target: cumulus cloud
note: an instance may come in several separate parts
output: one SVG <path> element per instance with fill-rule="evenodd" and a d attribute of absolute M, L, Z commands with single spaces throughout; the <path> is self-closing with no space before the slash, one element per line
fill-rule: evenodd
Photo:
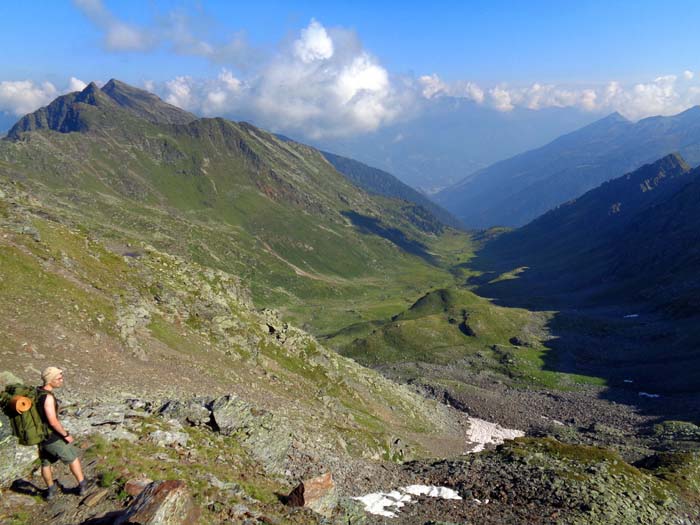
<path fill-rule="evenodd" d="M 195 79 L 185 76 L 177 77 L 165 83 L 163 93 L 169 103 L 206 115 L 252 115 L 258 123 L 273 129 L 290 131 L 314 138 L 349 135 L 373 130 L 390 121 L 401 113 L 408 97 L 415 96 L 409 89 L 397 89 L 392 83 L 389 73 L 371 54 L 364 50 L 354 34 L 341 29 L 329 29 L 313 19 L 300 32 L 297 38 L 281 48 L 275 56 L 260 65 L 250 77 L 244 80 L 238 77 L 228 68 L 222 68 L 216 79 Z"/>
<path fill-rule="evenodd" d="M 436 73 L 429 75 L 424 75 L 418 78 L 418 83 L 422 96 L 427 99 L 431 99 L 440 96 L 450 96 L 469 99 L 479 103 L 484 101 L 485 94 L 483 89 L 475 83 L 466 81 L 461 81 L 450 84 L 444 83 Z"/>
<path fill-rule="evenodd" d="M 364 50 L 354 35 L 344 30 L 324 28 L 318 21 L 312 20 L 288 50 L 284 50 L 261 71 L 256 83 L 252 88 L 254 106 L 269 121 L 275 121 L 282 127 L 300 130 L 315 138 L 331 135 L 349 135 L 354 133 L 371 131 L 392 120 L 401 112 L 402 94 L 392 84 L 389 73 L 371 54 Z"/>
<path fill-rule="evenodd" d="M 437 74 L 433 73 L 434 74 L 419 76 L 418 82 L 421 88 L 421 93 L 423 97 L 430 99 L 443 94 L 448 94 L 449 86 L 442 81 Z"/>
<path fill-rule="evenodd" d="M 334 45 L 332 40 L 323 26 L 315 20 L 313 18 L 308 26 L 301 31 L 301 37 L 294 42 L 294 53 L 303 63 L 309 63 L 318 60 L 324 60 L 329 59 L 333 56 L 334 50 Z"/>
<path fill-rule="evenodd" d="M 167 82 L 166 83 L 166 102 L 179 107 L 183 109 L 192 110 L 198 109 L 198 102 L 193 93 L 193 79 L 188 76 L 179 76 Z"/>
<path fill-rule="evenodd" d="M 48 82 L 37 84 L 30 80 L 21 80 L 19 81 L 0 81 L 0 111 L 17 116 L 21 116 L 36 110 L 40 107 L 46 105 L 60 93 L 52 83 Z"/>
<path fill-rule="evenodd" d="M 422 97 L 429 100 L 441 96 L 459 97 L 490 106 L 498 111 L 507 112 L 520 108 L 535 110 L 553 107 L 576 107 L 586 111 L 604 112 L 609 111 L 618 111 L 627 117 L 634 120 L 654 115 L 666 115 L 675 114 L 700 103 L 700 84 L 691 70 L 684 70 L 680 76 L 674 75 L 659 76 L 650 81 L 627 85 L 612 81 L 602 85 L 581 87 L 574 87 L 536 82 L 528 86 L 510 86 L 506 84 L 499 84 L 485 90 L 475 83 L 463 81 L 448 83 L 435 74 L 421 76 L 417 80 L 417 90 Z"/>
<path fill-rule="evenodd" d="M 550 84 L 535 83 L 525 87 L 510 86 L 502 84 L 489 89 L 482 101 L 499 111 L 507 112 L 519 107 L 535 110 L 552 107 L 575 107 L 588 111 L 604 112 L 609 111 L 618 111 L 627 117 L 634 120 L 655 115 L 669 115 L 678 113 L 694 105 L 700 104 L 700 86 L 691 84 L 695 77 L 686 71 L 681 77 L 674 75 L 659 76 L 650 81 L 625 86 L 617 81 L 611 81 L 604 85 L 592 87 L 569 87 Z M 452 86 L 441 87 L 442 92 L 450 93 L 455 91 Z"/>
<path fill-rule="evenodd" d="M 68 92 L 81 91 L 87 87 L 87 83 L 75 77 L 70 77 L 68 87 Z"/>
<path fill-rule="evenodd" d="M 497 110 L 502 111 L 512 111 L 515 107 L 512 100 L 512 95 L 510 91 L 505 87 L 501 87 L 497 86 L 489 90 L 489 95 L 493 105 Z"/>

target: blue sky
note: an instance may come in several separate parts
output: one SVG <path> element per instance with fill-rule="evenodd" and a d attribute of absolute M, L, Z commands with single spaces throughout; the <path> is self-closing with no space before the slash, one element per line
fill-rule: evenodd
<path fill-rule="evenodd" d="M 423 2 L 356 1 L 350 2 L 307 1 L 207 2 L 78 0 L 42 1 L 0 5 L 3 24 L 0 63 L 0 113 L 20 115 L 92 80 L 103 82 L 113 77 L 152 90 L 173 103 L 200 114 L 245 115 L 314 137 L 364 133 L 411 115 L 425 100 L 445 96 L 465 98 L 498 111 L 510 111 L 519 106 L 535 109 L 570 106 L 602 114 L 616 110 L 634 119 L 656 114 L 673 114 L 700 102 L 700 38 L 694 25 L 700 18 L 700 2 L 603 1 Z"/>

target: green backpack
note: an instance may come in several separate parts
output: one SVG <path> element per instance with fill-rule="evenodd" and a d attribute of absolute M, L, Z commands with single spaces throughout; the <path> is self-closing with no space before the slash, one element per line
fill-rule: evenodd
<path fill-rule="evenodd" d="M 39 411 L 39 405 L 43 400 L 44 396 L 39 388 L 27 386 L 20 384 L 13 384 L 6 386 L 5 391 L 0 391 L 0 407 L 9 421 L 12 432 L 18 439 L 20 445 L 37 445 L 46 439 L 50 435 L 50 430 L 47 424 L 43 420 Z M 17 411 L 12 400 L 17 396 L 21 396 L 27 398 L 31 401 L 31 406 L 23 412 Z"/>

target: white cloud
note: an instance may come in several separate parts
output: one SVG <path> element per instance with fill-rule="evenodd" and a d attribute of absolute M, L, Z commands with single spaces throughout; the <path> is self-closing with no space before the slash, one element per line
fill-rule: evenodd
<path fill-rule="evenodd" d="M 0 111 L 18 116 L 22 116 L 50 103 L 54 98 L 60 94 L 56 88 L 52 83 L 48 82 L 37 84 L 30 80 L 24 80 L 20 81 L 4 81 L 0 82 Z"/>
<path fill-rule="evenodd" d="M 197 109 L 198 103 L 196 98 L 193 93 L 193 79 L 188 76 L 179 76 L 174 79 L 166 82 L 166 94 L 165 98 L 166 102 L 184 109 L 191 110 Z"/>
<path fill-rule="evenodd" d="M 449 88 L 439 77 L 436 73 L 419 77 L 418 82 L 422 89 L 421 93 L 423 97 L 430 99 L 441 94 L 448 94 Z"/>
<path fill-rule="evenodd" d="M 69 82 L 68 88 L 68 92 L 82 91 L 86 86 L 87 88 L 87 83 L 75 77 L 70 77 Z"/>
<path fill-rule="evenodd" d="M 483 89 L 476 84 L 471 82 L 468 82 L 462 86 L 462 92 L 466 98 L 473 100 L 478 103 L 483 103 L 485 96 Z"/>
<path fill-rule="evenodd" d="M 429 99 L 439 96 L 450 96 L 469 99 L 481 104 L 484 100 L 485 94 L 482 88 L 475 83 L 462 81 L 451 84 L 444 83 L 436 73 L 419 77 L 418 84 L 421 90 L 421 94 L 424 98 Z"/>
<path fill-rule="evenodd" d="M 376 59 L 362 48 L 354 34 L 343 30 L 327 29 L 314 19 L 301 31 L 299 38 L 282 48 L 276 56 L 261 65 L 247 81 L 237 78 L 228 68 L 223 68 L 217 78 L 196 80 L 189 77 L 178 77 L 165 83 L 164 95 L 168 102 L 205 115 L 254 115 L 256 122 L 274 130 L 284 130 L 314 137 L 351 135 L 360 132 L 372 131 L 400 114 L 406 97 L 414 95 L 404 89 L 403 99 L 394 87 L 387 71 Z"/>
<path fill-rule="evenodd" d="M 73 0 L 74 4 L 98 27 L 104 32 L 104 44 L 107 49 L 114 51 L 143 51 L 151 48 L 157 43 L 152 31 L 123 22 L 107 9 L 101 0 Z"/>
<path fill-rule="evenodd" d="M 689 77 L 684 71 L 682 83 L 676 75 L 667 75 L 656 77 L 651 81 L 625 86 L 616 81 L 612 81 L 603 86 L 591 87 L 568 87 L 549 84 L 535 83 L 527 87 L 512 87 L 505 85 L 499 85 L 488 90 L 488 95 L 484 101 L 498 111 L 513 111 L 517 106 L 537 110 L 550 107 L 577 107 L 584 110 L 601 112 L 618 111 L 627 117 L 633 120 L 655 115 L 669 115 L 678 113 L 694 105 L 700 104 L 700 87 L 689 83 L 695 77 Z M 448 86 L 445 90 L 449 92 L 454 90 Z"/>
<path fill-rule="evenodd" d="M 108 49 L 134 51 L 146 49 L 150 48 L 153 44 L 153 40 L 140 29 L 121 23 L 112 23 L 107 29 L 105 37 L 105 42 Z"/>
<path fill-rule="evenodd" d="M 685 70 L 683 73 L 685 79 L 687 80 L 691 80 L 694 78 L 694 74 L 693 72 L 689 70 Z"/>
<path fill-rule="evenodd" d="M 500 111 L 512 111 L 515 107 L 512 101 L 512 96 L 510 91 L 506 88 L 497 86 L 489 90 L 489 95 L 495 108 Z"/>
<path fill-rule="evenodd" d="M 201 110 L 205 115 L 212 116 L 220 115 L 237 104 L 239 97 L 243 94 L 244 85 L 241 80 L 237 79 L 230 70 L 223 68 L 215 81 L 209 82 L 205 88 L 205 100 L 203 101 Z"/>
<path fill-rule="evenodd" d="M 306 64 L 317 60 L 326 60 L 332 57 L 334 52 L 334 46 L 332 40 L 323 26 L 315 20 L 313 18 L 308 27 L 301 31 L 301 37 L 294 42 L 294 50 L 296 57 Z"/>
<path fill-rule="evenodd" d="M 388 74 L 386 70 L 374 62 L 372 58 L 366 53 L 354 58 L 351 63 L 345 66 L 339 71 L 334 83 L 336 92 L 342 104 L 346 104 L 352 101 L 358 94 L 365 93 L 385 93 L 389 88 L 389 83 Z"/>

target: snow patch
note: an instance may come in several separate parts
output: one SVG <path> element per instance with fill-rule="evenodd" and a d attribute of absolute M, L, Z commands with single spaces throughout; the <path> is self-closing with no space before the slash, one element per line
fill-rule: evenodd
<path fill-rule="evenodd" d="M 457 492 L 452 489 L 445 487 L 418 485 L 411 485 L 403 488 L 403 491 L 411 495 L 420 496 L 436 497 L 446 499 L 460 500 L 462 499 Z"/>
<path fill-rule="evenodd" d="M 386 493 L 378 492 L 359 497 L 351 498 L 362 502 L 365 506 L 365 511 L 375 515 L 393 518 L 397 516 L 397 512 L 387 509 L 392 507 L 397 510 L 409 503 L 413 503 L 412 496 L 422 496 L 435 497 L 445 499 L 458 500 L 462 499 L 456 491 L 446 487 L 419 485 L 411 485 Z"/>
<path fill-rule="evenodd" d="M 516 429 L 510 429 L 502 427 L 496 423 L 489 422 L 478 418 L 469 417 L 470 427 L 466 435 L 467 441 L 473 445 L 469 453 L 479 452 L 485 449 L 486 445 L 495 445 L 502 444 L 504 440 L 508 440 L 524 436 L 524 432 Z"/>

